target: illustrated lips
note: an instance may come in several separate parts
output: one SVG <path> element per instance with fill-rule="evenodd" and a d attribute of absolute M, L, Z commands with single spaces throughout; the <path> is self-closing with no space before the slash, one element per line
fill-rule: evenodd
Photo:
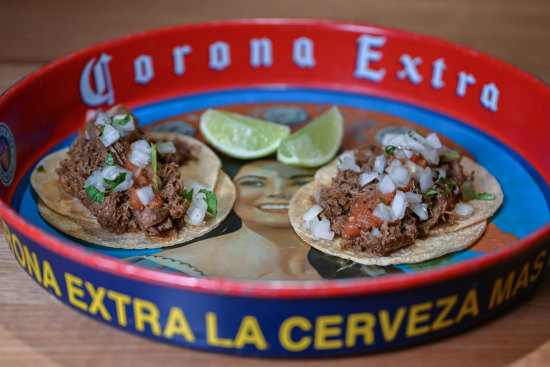
<path fill-rule="evenodd" d="M 258 205 L 255 207 L 262 211 L 272 213 L 285 213 L 288 211 L 289 207 L 288 203 L 265 203 Z"/>

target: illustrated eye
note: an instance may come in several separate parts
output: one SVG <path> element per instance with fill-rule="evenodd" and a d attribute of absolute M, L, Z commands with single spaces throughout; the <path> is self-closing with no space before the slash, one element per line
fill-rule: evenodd
<path fill-rule="evenodd" d="M 246 181 L 242 181 L 239 183 L 241 186 L 256 187 L 264 187 L 265 185 L 265 183 L 261 181 L 251 180 L 244 180 Z"/>
<path fill-rule="evenodd" d="M 310 180 L 306 179 L 304 180 L 297 180 L 293 181 L 292 186 L 298 187 L 303 186 L 312 181 Z"/>

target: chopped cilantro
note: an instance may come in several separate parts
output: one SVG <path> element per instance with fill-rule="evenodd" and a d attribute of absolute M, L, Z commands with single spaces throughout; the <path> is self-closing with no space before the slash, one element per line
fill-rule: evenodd
<path fill-rule="evenodd" d="M 450 193 L 453 189 L 454 188 L 450 187 L 445 190 L 441 192 L 441 194 L 445 195 Z"/>
<path fill-rule="evenodd" d="M 439 194 L 439 192 L 433 189 L 429 189 L 426 193 L 427 196 Z"/>
<path fill-rule="evenodd" d="M 104 163 L 110 166 L 114 165 L 115 163 L 114 158 L 111 153 L 107 153 L 107 157 L 105 162 Z"/>
<path fill-rule="evenodd" d="M 184 191 L 182 194 L 182 195 L 186 200 L 190 202 L 192 201 L 193 193 L 193 189 L 189 190 L 191 191 Z"/>
<path fill-rule="evenodd" d="M 384 205 L 388 205 L 386 201 L 387 200 L 384 200 L 381 196 L 380 200 Z"/>
<path fill-rule="evenodd" d="M 43 172 L 45 169 L 43 165 L 41 165 L 37 167 L 37 171 L 39 172 Z"/>
<path fill-rule="evenodd" d="M 461 192 L 462 198 L 464 201 L 468 201 L 473 199 L 478 200 L 495 200 L 495 196 L 492 194 L 484 192 L 482 193 L 477 193 L 474 188 L 472 184 L 469 182 L 465 182 L 461 187 Z"/>
<path fill-rule="evenodd" d="M 125 180 L 126 176 L 126 172 L 121 172 L 116 176 L 115 180 L 111 180 L 104 178 L 104 182 L 111 186 L 108 192 L 112 192 L 117 186 Z"/>
<path fill-rule="evenodd" d="M 89 197 L 94 201 L 102 203 L 104 200 L 105 194 L 101 192 L 93 186 L 90 186 L 86 187 L 86 192 Z"/>
<path fill-rule="evenodd" d="M 456 159 L 460 158 L 460 154 L 452 152 L 445 152 L 441 153 L 441 156 L 451 159 Z"/>
<path fill-rule="evenodd" d="M 130 120 L 130 114 L 126 114 L 123 118 L 119 119 L 115 119 L 113 118 L 112 124 L 119 125 L 123 125 L 123 126 L 127 124 Z"/>
<path fill-rule="evenodd" d="M 151 147 L 151 151 L 152 165 L 154 175 L 153 178 L 153 184 L 154 190 L 158 192 L 159 188 L 158 178 L 157 171 L 157 153 L 156 146 L 154 143 L 150 143 Z"/>
<path fill-rule="evenodd" d="M 215 194 L 211 191 L 204 189 L 202 189 L 198 192 L 205 193 L 206 197 L 206 198 L 203 199 L 206 201 L 207 205 L 207 211 L 213 215 L 215 218 L 217 214 L 217 198 Z"/>
<path fill-rule="evenodd" d="M 422 132 L 418 129 L 413 130 L 419 135 L 422 136 Z"/>
<path fill-rule="evenodd" d="M 476 195 L 475 199 L 478 200 L 495 200 L 496 197 L 492 194 L 484 192 L 482 193 L 476 193 Z"/>
<path fill-rule="evenodd" d="M 455 186 L 457 185 L 455 181 L 451 181 L 446 179 L 447 178 L 441 177 L 438 178 L 444 183 L 450 186 Z"/>
<path fill-rule="evenodd" d="M 385 151 L 387 155 L 393 155 L 394 151 L 395 151 L 396 147 L 391 145 L 389 145 L 385 147 Z"/>

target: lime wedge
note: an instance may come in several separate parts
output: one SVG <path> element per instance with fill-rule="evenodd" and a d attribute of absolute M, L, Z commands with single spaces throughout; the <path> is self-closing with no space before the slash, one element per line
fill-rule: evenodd
<path fill-rule="evenodd" d="M 282 141 L 277 152 L 277 159 L 281 162 L 290 165 L 305 167 L 318 167 L 328 162 L 335 156 L 339 149 L 343 138 L 343 119 L 337 107 L 334 106 L 310 122 L 305 126 Z"/>
<path fill-rule="evenodd" d="M 235 113 L 213 109 L 209 109 L 201 115 L 200 128 L 201 132 L 206 140 L 214 147 L 220 151 L 234 158 L 247 159 L 253 159 L 268 156 L 276 151 L 281 141 L 290 134 L 290 128 L 287 126 L 257 119 Z"/>

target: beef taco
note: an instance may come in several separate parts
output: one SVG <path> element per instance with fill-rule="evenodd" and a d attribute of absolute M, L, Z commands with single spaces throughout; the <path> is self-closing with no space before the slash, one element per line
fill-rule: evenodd
<path fill-rule="evenodd" d="M 441 144 L 439 137 L 434 133 L 424 137 L 418 131 L 408 130 L 403 133 L 387 134 L 381 144 L 345 152 L 326 166 L 318 170 L 313 181 L 298 191 L 291 201 L 289 212 L 290 221 L 296 233 L 310 245 L 326 253 L 369 265 L 384 265 L 420 262 L 466 248 L 472 244 L 483 234 L 487 220 L 502 204 L 503 194 L 498 181 L 484 168 L 469 158 Z"/>
<path fill-rule="evenodd" d="M 41 215 L 51 225 L 69 236 L 95 244 L 118 248 L 158 248 L 186 242 L 214 229 L 230 212 L 236 197 L 235 187 L 227 175 L 222 172 L 220 160 L 213 151 L 200 141 L 181 134 L 161 132 L 146 132 L 140 129 L 136 119 L 126 107 L 119 105 L 106 112 L 100 111 L 84 125 L 70 148 L 51 153 L 40 161 L 31 175 L 31 184 L 39 197 L 38 208 Z"/>

